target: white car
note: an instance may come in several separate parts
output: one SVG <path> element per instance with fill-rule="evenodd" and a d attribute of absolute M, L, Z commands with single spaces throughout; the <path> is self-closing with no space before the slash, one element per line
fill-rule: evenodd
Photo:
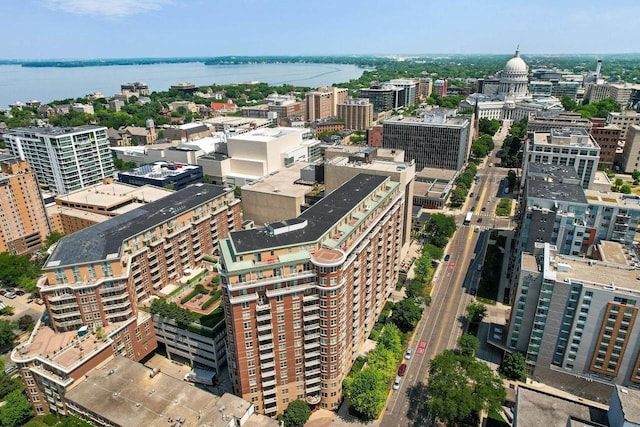
<path fill-rule="evenodd" d="M 407 361 L 408 360 L 411 358 L 412 354 L 412 350 L 410 347 L 406 352 L 404 357 Z"/>
<path fill-rule="evenodd" d="M 401 376 L 396 376 L 395 380 L 392 387 L 394 390 L 398 390 L 400 387 L 400 385 L 402 378 Z"/>

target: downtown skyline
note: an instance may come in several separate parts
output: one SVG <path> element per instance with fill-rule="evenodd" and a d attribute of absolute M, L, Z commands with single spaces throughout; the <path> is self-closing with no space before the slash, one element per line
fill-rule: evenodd
<path fill-rule="evenodd" d="M 175 0 L 27 0 L 20 2 L 8 2 L 0 4 L 0 14 L 6 18 L 0 34 L 6 42 L 0 60 L 76 59 L 109 58 L 283 55 L 466 54 L 509 54 L 517 45 L 528 54 L 605 54 L 638 52 L 631 30 L 640 19 L 640 4 L 631 0 L 622 0 L 608 7 L 592 0 L 556 2 L 545 0 L 534 3 L 498 1 L 489 3 L 463 1 L 454 4 L 400 0 L 392 4 L 379 1 L 348 1 L 302 2 L 266 0 L 240 0 L 232 2 L 193 0 L 179 2 Z"/>

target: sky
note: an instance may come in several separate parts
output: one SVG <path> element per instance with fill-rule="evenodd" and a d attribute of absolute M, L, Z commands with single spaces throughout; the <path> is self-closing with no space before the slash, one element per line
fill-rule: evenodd
<path fill-rule="evenodd" d="M 45 0 L 1 0 L 0 5 L 0 40 L 0 59 L 69 59 L 269 55 L 429 54 L 512 54 L 519 44 L 522 54 L 639 53 L 640 45 L 634 30 L 640 20 L 640 0 L 613 0 L 608 2 L 592 0 L 385 0 Z"/>

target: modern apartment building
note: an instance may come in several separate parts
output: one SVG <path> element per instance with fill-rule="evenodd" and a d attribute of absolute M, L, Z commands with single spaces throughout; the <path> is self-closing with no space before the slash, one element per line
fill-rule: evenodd
<path fill-rule="evenodd" d="M 532 253 L 537 243 L 547 242 L 555 246 L 558 253 L 575 256 L 589 254 L 595 245 L 605 240 L 619 242 L 631 247 L 634 241 L 636 230 L 640 222 L 640 200 L 638 196 L 619 193 L 603 193 L 599 191 L 583 189 L 580 178 L 572 167 L 547 164 L 530 163 L 526 177 L 522 201 L 522 214 L 516 237 L 519 241 L 520 249 L 524 252 Z"/>
<path fill-rule="evenodd" d="M 431 78 L 418 78 L 417 95 L 418 99 L 425 99 L 430 97 L 433 89 L 433 82 Z"/>
<path fill-rule="evenodd" d="M 157 347 L 151 315 L 139 309 L 139 304 L 201 264 L 205 255 L 215 253 L 219 239 L 227 237 L 229 231 L 241 229 L 240 207 L 232 192 L 216 186 L 202 184 L 190 187 L 159 200 L 68 236 L 59 241 L 43 268 L 45 274 L 38 283 L 40 294 L 45 302 L 49 326 L 38 325 L 29 339 L 14 349 L 11 359 L 18 364 L 27 393 L 36 413 L 64 411 L 63 399 L 65 391 L 89 370 L 116 354 L 139 361 Z"/>
<path fill-rule="evenodd" d="M 114 168 L 107 133 L 107 128 L 103 127 L 87 125 L 73 128 L 18 128 L 12 129 L 3 135 L 10 153 L 26 161 L 37 176 L 40 184 L 47 186 L 49 190 L 57 194 L 65 194 L 69 192 L 100 183 L 103 179 L 114 177 Z"/>
<path fill-rule="evenodd" d="M 392 111 L 404 105 L 401 102 L 404 97 L 403 89 L 387 84 L 383 85 L 375 85 L 369 88 L 364 88 L 359 90 L 359 98 L 366 98 L 373 104 L 374 112 L 378 113 L 386 111 Z"/>
<path fill-rule="evenodd" d="M 402 102 L 402 105 L 409 107 L 415 105 L 417 96 L 416 89 L 416 81 L 413 79 L 393 79 L 388 82 L 393 86 L 402 88 L 404 90 Z"/>
<path fill-rule="evenodd" d="M 337 105 L 337 118 L 344 121 L 345 129 L 361 130 L 365 130 L 371 127 L 373 123 L 373 104 L 370 103 L 368 99 L 361 99 L 347 98 L 341 103 Z"/>
<path fill-rule="evenodd" d="M 406 160 L 415 160 L 416 168 L 420 170 L 425 167 L 444 169 L 459 170 L 463 168 L 468 157 L 472 135 L 470 118 L 465 116 L 458 116 L 430 115 L 426 114 L 423 118 L 396 116 L 383 122 L 383 147 L 393 149 L 404 150 Z"/>
<path fill-rule="evenodd" d="M 187 187 L 187 186 L 203 182 L 203 167 L 195 164 L 185 164 L 163 161 L 156 161 L 156 162 L 139 166 L 129 170 L 118 172 L 118 180 L 126 184 L 139 186 L 150 185 L 158 187 L 170 188 L 176 190 L 180 190 Z"/>
<path fill-rule="evenodd" d="M 523 168 L 523 176 L 527 176 L 527 167 L 530 162 L 543 163 L 548 163 L 556 165 L 568 165 L 574 167 L 582 182 L 583 188 L 589 188 L 593 182 L 598 166 L 600 154 L 600 148 L 592 137 L 584 128 L 553 128 L 548 132 L 530 132 L 524 143 Z"/>
<path fill-rule="evenodd" d="M 612 242 L 601 242 L 594 252 L 593 259 L 563 255 L 558 252 L 555 246 L 548 243 L 537 243 L 533 253 L 524 253 L 521 258 L 517 291 L 514 296 L 506 343 L 509 350 L 525 353 L 528 364 L 533 367 L 533 375 L 542 375 L 546 382 L 566 373 L 572 377 L 610 386 L 616 384 L 637 387 L 640 383 L 640 351 L 638 307 L 640 296 L 637 261 L 623 246 Z"/>
<path fill-rule="evenodd" d="M 14 157 L 0 155 L 0 252 L 7 252 L 18 255 L 28 254 L 40 248 L 45 239 L 51 231 L 35 173 L 31 170 L 26 162 Z"/>
<path fill-rule="evenodd" d="M 229 368 L 235 394 L 253 402 L 257 411 L 269 415 L 281 414 L 291 400 L 304 399 L 310 404 L 336 410 L 342 398 L 342 383 L 396 283 L 401 243 L 400 238 L 403 221 L 404 189 L 388 177 L 359 174 L 294 219 L 269 224 L 266 228 L 232 232 L 229 237 L 220 242 L 220 271 L 223 288 L 227 329 Z"/>

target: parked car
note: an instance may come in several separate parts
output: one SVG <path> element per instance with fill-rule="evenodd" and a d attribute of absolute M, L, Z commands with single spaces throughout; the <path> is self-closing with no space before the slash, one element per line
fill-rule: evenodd
<path fill-rule="evenodd" d="M 448 254 L 446 254 L 444 258 L 445 263 L 446 262 L 450 260 L 450 255 Z"/>
<path fill-rule="evenodd" d="M 412 354 L 412 350 L 410 347 L 409 349 L 407 349 L 404 357 L 407 361 L 408 360 L 411 358 Z"/>
<path fill-rule="evenodd" d="M 8 367 L 4 370 L 4 374 L 6 375 L 9 375 L 14 372 L 17 371 L 18 367 L 16 365 L 12 365 Z"/>
<path fill-rule="evenodd" d="M 393 384 L 393 388 L 394 390 L 398 390 L 400 387 L 400 385 L 402 378 L 401 376 L 396 376 L 395 380 Z"/>
<path fill-rule="evenodd" d="M 470 293 L 473 296 L 475 296 L 477 292 L 477 289 L 475 288 L 471 288 Z"/>
<path fill-rule="evenodd" d="M 404 376 L 406 372 L 407 367 L 408 366 L 404 363 L 399 366 L 397 374 L 399 376 Z"/>
<path fill-rule="evenodd" d="M 22 289 L 16 289 L 14 293 L 19 296 L 25 295 L 25 291 Z"/>
<path fill-rule="evenodd" d="M 11 299 L 15 299 L 16 298 L 16 294 L 13 292 L 8 292 L 3 295 L 7 298 Z"/>

